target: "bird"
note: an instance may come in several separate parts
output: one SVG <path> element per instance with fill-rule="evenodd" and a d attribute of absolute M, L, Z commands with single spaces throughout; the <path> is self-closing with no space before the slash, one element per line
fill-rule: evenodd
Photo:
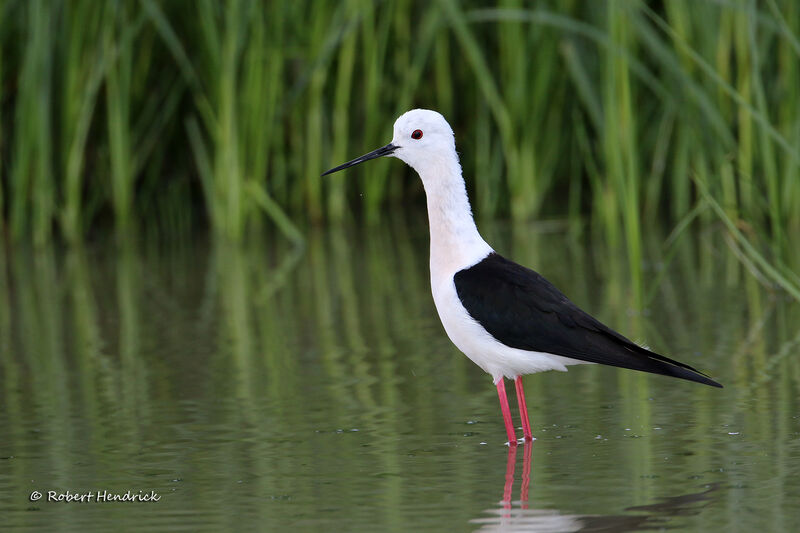
<path fill-rule="evenodd" d="M 497 390 L 509 446 L 517 446 L 517 441 L 505 388 L 505 378 L 514 381 L 525 443 L 533 439 L 522 382 L 523 375 L 550 370 L 566 371 L 570 364 L 596 363 L 679 378 L 721 388 L 721 384 L 692 367 L 649 350 L 608 327 L 577 306 L 543 276 L 498 254 L 480 235 L 473 216 L 451 126 L 439 112 L 426 109 L 412 109 L 399 116 L 393 124 L 393 139 L 389 144 L 324 172 L 325 176 L 380 157 L 398 158 L 417 171 L 425 191 L 430 235 L 430 277 L 433 300 L 445 332 L 456 347 L 491 377 Z"/>

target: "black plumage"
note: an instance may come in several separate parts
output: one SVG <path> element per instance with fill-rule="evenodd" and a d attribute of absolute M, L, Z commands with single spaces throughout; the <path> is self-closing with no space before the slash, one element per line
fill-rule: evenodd
<path fill-rule="evenodd" d="M 609 328 L 579 308 L 542 276 L 495 253 L 491 253 L 480 262 L 455 274 L 454 281 L 459 299 L 471 317 L 481 324 L 495 339 L 509 347 L 558 355 L 580 360 L 681 378 L 717 387 L 722 386 L 690 366 L 650 351 Z"/>

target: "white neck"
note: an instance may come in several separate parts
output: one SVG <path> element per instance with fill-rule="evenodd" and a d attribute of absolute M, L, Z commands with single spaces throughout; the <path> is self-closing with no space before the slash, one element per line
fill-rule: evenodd
<path fill-rule="evenodd" d="M 478 231 L 473 218 L 459 162 L 454 151 L 434 160 L 429 160 L 417 170 L 422 180 L 426 193 L 430 232 L 430 261 L 432 281 L 449 279 L 458 271 L 473 265 L 490 253 L 492 249 L 483 239 Z"/>

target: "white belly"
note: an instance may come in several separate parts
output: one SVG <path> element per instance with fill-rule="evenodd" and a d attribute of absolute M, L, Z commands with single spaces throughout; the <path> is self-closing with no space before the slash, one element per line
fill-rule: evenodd
<path fill-rule="evenodd" d="M 495 383 L 503 377 L 513 378 L 519 375 L 551 370 L 567 371 L 566 365 L 581 364 L 583 361 L 547 353 L 523 350 L 509 347 L 496 340 L 475 320 L 469 315 L 458 297 L 452 275 L 442 276 L 437 280 L 432 272 L 432 292 L 435 305 L 444 328 L 451 341 L 468 357 L 492 377 Z"/>

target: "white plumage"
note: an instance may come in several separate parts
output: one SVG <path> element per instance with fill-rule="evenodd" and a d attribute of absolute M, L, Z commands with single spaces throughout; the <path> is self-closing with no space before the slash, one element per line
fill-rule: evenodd
<path fill-rule="evenodd" d="M 453 278 L 456 273 L 478 263 L 493 251 L 480 235 L 474 221 L 456 149 L 453 132 L 443 116 L 435 111 L 416 109 L 401 115 L 394 123 L 392 145 L 400 147 L 390 156 L 399 158 L 414 168 L 420 176 L 426 193 L 430 232 L 430 259 L 431 289 L 436 308 L 447 335 L 459 350 L 490 375 L 496 384 L 503 376 L 514 379 L 518 375 L 550 370 L 566 371 L 566 366 L 585 362 L 552 354 L 515 349 L 500 343 L 469 315 L 458 297 Z M 412 139 L 411 134 L 418 129 L 425 132 L 420 140 Z"/>

